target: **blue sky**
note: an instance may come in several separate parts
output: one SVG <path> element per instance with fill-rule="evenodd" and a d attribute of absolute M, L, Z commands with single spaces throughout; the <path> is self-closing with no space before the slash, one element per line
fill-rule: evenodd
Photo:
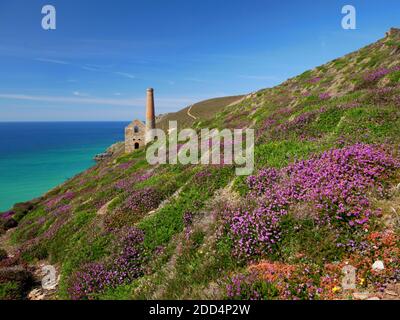
<path fill-rule="evenodd" d="M 321 1 L 217 0 L 78 0 L 1 0 L 0 8 L 0 121 L 66 121 L 127 120 L 144 117 L 144 100 L 146 87 L 155 87 L 157 112 L 161 113 L 178 110 L 193 102 L 213 97 L 246 93 L 278 84 L 288 78 L 373 42 L 384 36 L 385 31 L 394 26 L 400 26 L 400 0 Z M 57 30 L 46 31 L 41 28 L 41 8 L 46 4 L 54 5 L 57 11 Z M 357 30 L 342 30 L 341 25 L 341 7 L 347 4 L 353 4 L 357 10 Z"/>

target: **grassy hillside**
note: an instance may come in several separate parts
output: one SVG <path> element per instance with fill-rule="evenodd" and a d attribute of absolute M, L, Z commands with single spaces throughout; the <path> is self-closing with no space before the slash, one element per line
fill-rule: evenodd
<path fill-rule="evenodd" d="M 196 120 L 201 121 L 207 120 L 211 120 L 221 111 L 225 108 L 236 103 L 240 101 L 245 96 L 230 96 L 228 97 L 223 97 L 211 99 L 199 102 L 185 108 L 177 112 L 173 113 L 169 113 L 162 117 L 158 123 L 157 122 L 157 127 L 163 130 L 168 131 L 168 121 L 177 121 L 179 128 L 188 128 L 192 127 Z"/>
<path fill-rule="evenodd" d="M 342 287 L 342 267 L 349 264 L 357 268 L 356 289 L 372 296 L 387 297 L 384 290 L 394 290 L 400 279 L 399 215 L 400 211 L 400 32 L 394 32 L 389 36 L 360 50 L 292 78 L 274 88 L 262 90 L 246 97 L 238 104 L 224 108 L 237 98 L 205 102 L 213 111 L 211 116 L 206 112 L 199 120 L 187 119 L 183 109 L 181 121 L 196 128 L 254 128 L 256 132 L 255 162 L 256 170 L 251 177 L 235 177 L 234 166 L 167 165 L 151 166 L 145 161 L 145 150 L 126 155 L 118 147 L 113 156 L 70 180 L 39 199 L 17 206 L 11 211 L 2 215 L 3 238 L 1 244 L 7 250 L 0 255 L 0 297 L 17 298 L 24 294 L 20 281 L 1 273 L 5 267 L 19 265 L 35 266 L 42 262 L 53 264 L 62 275 L 56 297 L 74 299 L 187 299 L 191 298 L 276 299 L 350 299 L 358 297 Z M 373 270 L 372 265 L 379 260 L 385 265 L 382 271 Z M 204 112 L 194 107 L 192 114 Z"/>

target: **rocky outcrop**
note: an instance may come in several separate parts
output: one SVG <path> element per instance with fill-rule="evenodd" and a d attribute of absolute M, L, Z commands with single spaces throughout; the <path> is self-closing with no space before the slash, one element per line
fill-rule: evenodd
<path fill-rule="evenodd" d="M 103 153 L 102 153 L 95 155 L 94 159 L 96 162 L 103 161 L 103 160 L 111 158 L 112 154 L 113 153 L 107 152 Z"/>
<path fill-rule="evenodd" d="M 42 262 L 37 265 L 34 272 L 33 271 L 33 276 L 35 281 L 35 285 L 33 289 L 28 293 L 27 298 L 30 300 L 52 300 L 56 299 L 57 295 L 57 291 L 60 278 L 55 266 L 49 265 L 45 262 Z M 56 272 L 53 279 L 48 276 L 50 268 Z"/>
<path fill-rule="evenodd" d="M 386 32 L 386 37 L 388 37 L 396 35 L 400 35 L 400 29 L 398 28 L 391 28 L 390 30 Z"/>

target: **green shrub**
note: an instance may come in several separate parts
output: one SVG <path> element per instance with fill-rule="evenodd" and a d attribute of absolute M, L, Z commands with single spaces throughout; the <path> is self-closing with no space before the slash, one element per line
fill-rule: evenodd
<path fill-rule="evenodd" d="M 7 252 L 3 249 L 0 248 L 0 262 L 8 257 Z"/>
<path fill-rule="evenodd" d="M 396 84 L 400 82 L 400 71 L 397 71 L 390 73 L 388 76 L 392 84 Z"/>
<path fill-rule="evenodd" d="M 19 284 L 16 282 L 7 282 L 5 283 L 0 283 L 0 300 L 15 300 L 20 299 L 23 297 L 22 296 Z"/>
<path fill-rule="evenodd" d="M 308 218 L 302 219 L 294 218 L 293 215 L 288 215 L 282 219 L 282 229 L 284 231 L 278 254 L 276 254 L 275 259 L 282 259 L 291 263 L 298 263 L 302 261 L 302 259 L 306 259 L 306 262 L 322 265 L 326 262 L 340 261 L 345 252 L 343 248 L 339 248 L 336 246 L 335 231 L 327 226 L 317 226 L 313 220 Z M 347 235 L 349 238 L 353 236 L 349 234 Z M 297 258 L 298 254 L 302 254 Z"/>
<path fill-rule="evenodd" d="M 4 299 L 11 300 L 24 299 L 26 295 L 28 290 L 31 288 L 33 281 L 31 273 L 21 266 L 16 267 L 0 268 L 0 300 Z"/>
<path fill-rule="evenodd" d="M 26 215 L 35 208 L 35 203 L 33 202 L 25 202 L 23 203 L 19 203 L 15 204 L 12 210 L 15 212 L 13 218 L 18 222 Z"/>

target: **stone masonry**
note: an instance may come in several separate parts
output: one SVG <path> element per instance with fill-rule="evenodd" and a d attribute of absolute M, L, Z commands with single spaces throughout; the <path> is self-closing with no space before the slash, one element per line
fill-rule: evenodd
<path fill-rule="evenodd" d="M 155 129 L 155 119 L 154 96 L 154 90 L 150 87 L 147 91 L 146 119 L 146 125 L 141 121 L 137 119 L 128 125 L 125 129 L 125 152 L 129 153 L 133 152 L 142 148 L 146 145 L 146 133 L 148 130 Z"/>

